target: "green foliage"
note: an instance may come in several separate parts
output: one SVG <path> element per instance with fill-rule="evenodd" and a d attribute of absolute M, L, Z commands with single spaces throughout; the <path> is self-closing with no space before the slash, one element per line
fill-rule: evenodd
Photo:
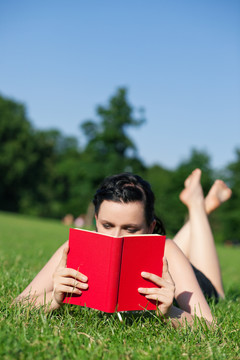
<path fill-rule="evenodd" d="M 133 109 L 129 104 L 127 100 L 127 92 L 125 88 L 120 88 L 113 97 L 110 98 L 109 103 L 106 107 L 98 106 L 96 111 L 99 119 L 95 122 L 90 120 L 85 121 L 81 126 L 87 140 L 87 144 L 83 153 L 83 160 L 86 160 L 87 169 L 91 167 L 86 175 L 89 175 L 89 180 L 97 185 L 108 175 L 126 171 L 138 172 L 144 169 L 142 162 L 138 159 L 136 147 L 133 142 L 127 134 L 127 128 L 132 127 L 138 127 L 144 122 L 144 118 L 136 119 L 133 116 Z M 92 166 L 94 163 L 94 169 Z"/>
<path fill-rule="evenodd" d="M 168 170 L 157 164 L 147 168 L 138 156 L 137 148 L 127 132 L 129 128 L 141 126 L 144 122 L 143 110 L 139 110 L 139 117 L 135 117 L 134 108 L 129 104 L 126 89 L 120 87 L 105 106 L 98 106 L 96 110 L 96 120 L 88 120 L 82 123 L 81 128 L 86 140 L 86 145 L 80 148 L 78 141 L 75 137 L 67 137 L 57 130 L 51 130 L 41 131 L 34 129 L 27 117 L 25 106 L 13 100 L 0 96 L 0 196 L 0 208 L 3 210 L 48 217 L 60 218 L 69 212 L 75 216 L 86 213 L 96 189 L 104 178 L 109 175 L 126 171 L 136 173 L 147 179 L 151 184 L 156 196 L 156 213 L 162 218 L 169 236 L 173 236 L 183 224 L 186 218 L 186 209 L 179 199 L 179 195 L 183 188 L 186 177 L 197 167 L 202 168 L 202 186 L 206 195 L 217 175 L 211 167 L 210 156 L 204 151 L 192 150 L 188 158 L 180 163 L 174 170 Z M 210 218 L 215 237 L 218 242 L 223 242 L 227 239 L 240 239 L 240 150 L 236 149 L 236 161 L 232 162 L 226 169 L 221 169 L 220 175 L 231 187 L 233 191 L 232 199 L 218 209 Z"/>
<path fill-rule="evenodd" d="M 240 240 L 240 149 L 236 149 L 236 160 L 228 165 L 225 174 L 225 179 L 227 183 L 228 183 L 232 190 L 232 199 L 222 206 L 212 217 L 215 222 L 218 222 L 218 231 L 217 236 L 219 237 L 219 241 L 229 240 L 231 241 Z"/>
<path fill-rule="evenodd" d="M 239 329 L 240 313 L 239 304 L 240 296 L 239 287 L 240 277 L 239 248 L 218 247 L 223 273 L 223 278 L 226 291 L 226 299 L 216 305 L 210 304 L 212 310 L 217 322 L 217 326 L 209 329 L 198 323 L 192 328 L 187 327 L 176 330 L 169 325 L 164 325 L 153 313 L 127 314 L 122 314 L 123 322 L 119 321 L 116 314 L 106 314 L 90 309 L 65 305 L 59 310 L 48 315 L 41 309 L 32 309 L 18 305 L 11 305 L 13 299 L 22 291 L 48 260 L 54 251 L 67 239 L 68 229 L 56 220 L 44 220 L 23 216 L 0 213 L 0 257 L 1 265 L 0 269 L 1 283 L 0 312 L 0 358 L 4 360 L 17 359 L 120 359 L 179 359 L 183 358 L 196 359 L 239 359 Z"/>
<path fill-rule="evenodd" d="M 20 212 L 44 216 L 54 216 L 59 205 L 54 197 L 55 174 L 54 171 L 58 153 L 59 134 L 58 131 L 35 131 L 27 118 L 26 111 L 24 105 L 18 104 L 14 101 L 0 97 L 0 148 L 1 152 L 0 163 L 1 182 L 0 191 L 0 197 L 1 209 L 11 211 Z"/>
<path fill-rule="evenodd" d="M 129 104 L 127 98 L 127 93 L 126 89 L 118 89 L 115 95 L 111 97 L 108 104 L 104 107 L 99 105 L 96 111 L 98 119 L 95 121 L 87 120 L 80 126 L 87 140 L 86 146 L 82 152 L 78 170 L 81 174 L 81 181 L 79 184 L 78 199 L 81 199 L 82 206 L 84 205 L 86 211 L 87 206 L 92 199 L 96 189 L 105 177 L 109 175 L 126 171 L 141 173 L 145 170 L 144 165 L 138 157 L 136 147 L 130 138 L 127 133 L 127 128 L 140 126 L 145 121 L 141 118 L 136 120 L 133 116 L 133 109 Z M 76 204 L 80 210 L 80 204 Z"/>
<path fill-rule="evenodd" d="M 0 192 L 0 198 L 1 208 L 5 210 L 13 210 L 17 211 L 19 208 L 18 204 L 20 196 L 20 192 L 25 186 L 25 182 L 28 180 L 26 174 L 36 160 L 32 153 L 32 149 L 34 145 L 31 139 L 33 130 L 29 122 L 26 118 L 25 108 L 22 104 L 18 104 L 11 100 L 6 100 L 0 95 L 0 151 L 1 149 L 0 164 L 1 181 Z"/>
<path fill-rule="evenodd" d="M 97 108 L 98 121 L 86 121 L 81 126 L 87 140 L 85 148 L 80 149 L 76 138 L 63 136 L 58 130 L 40 131 L 33 129 L 28 119 L 24 105 L 19 104 L 12 100 L 0 97 L 0 116 L 1 120 L 0 127 L 1 152 L 0 165 L 1 176 L 0 197 L 1 209 L 48 217 L 62 217 L 67 213 L 71 213 L 76 216 L 86 211 L 96 188 L 106 175 L 124 171 L 132 171 L 140 173 L 144 170 L 144 166 L 138 157 L 136 147 L 127 134 L 126 129 L 133 126 L 140 126 L 144 120 L 133 118 L 133 109 L 128 103 L 126 89 L 119 89 L 115 95 L 109 100 L 109 104 L 105 107 L 101 106 Z"/>
<path fill-rule="evenodd" d="M 153 166 L 148 168 L 146 176 L 152 187 L 156 197 L 156 212 L 159 217 L 162 218 L 166 228 L 168 236 L 174 236 L 181 227 L 186 219 L 187 211 L 186 207 L 180 202 L 179 197 L 180 192 L 183 190 L 185 178 L 197 167 L 203 169 L 202 180 L 203 189 L 208 190 L 212 182 L 212 172 L 210 166 L 210 158 L 205 152 L 201 152 L 193 149 L 189 158 L 184 161 L 174 170 L 167 170 L 158 165 Z"/>
<path fill-rule="evenodd" d="M 146 172 L 146 179 L 151 185 L 153 191 L 155 195 L 155 210 L 156 214 L 163 222 L 168 236 L 172 235 L 171 228 L 172 228 L 171 215 L 169 212 L 169 209 L 171 205 L 171 202 L 173 199 L 174 205 L 178 202 L 178 198 L 174 200 L 170 191 L 173 177 L 173 171 L 167 170 L 162 167 L 158 165 L 155 165 L 148 168 Z"/>
<path fill-rule="evenodd" d="M 96 123 L 89 120 L 82 124 L 82 128 L 88 141 L 86 148 L 86 150 L 102 157 L 108 156 L 110 154 L 114 153 L 123 158 L 128 157 L 128 152 L 133 151 L 135 156 L 136 149 L 135 145 L 126 133 L 126 128 L 134 126 L 138 127 L 144 122 L 144 118 L 136 119 L 132 116 L 133 108 L 127 103 L 127 90 L 121 87 L 114 96 L 110 98 L 108 107 L 98 106 L 96 112 L 101 121 Z"/>

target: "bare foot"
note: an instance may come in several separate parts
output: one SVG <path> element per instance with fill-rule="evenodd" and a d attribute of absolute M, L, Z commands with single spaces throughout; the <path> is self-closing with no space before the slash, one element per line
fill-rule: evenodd
<path fill-rule="evenodd" d="M 181 192 L 179 196 L 181 201 L 188 207 L 192 205 L 197 204 L 204 201 L 204 198 L 202 189 L 200 181 L 201 177 L 201 170 L 199 169 L 195 169 L 188 177 L 185 181 L 184 183 L 185 189 Z"/>
<path fill-rule="evenodd" d="M 232 190 L 221 180 L 216 180 L 212 186 L 208 194 L 205 199 L 205 207 L 207 214 L 209 214 L 217 208 L 224 202 L 228 200 L 231 196 L 232 194 Z"/>

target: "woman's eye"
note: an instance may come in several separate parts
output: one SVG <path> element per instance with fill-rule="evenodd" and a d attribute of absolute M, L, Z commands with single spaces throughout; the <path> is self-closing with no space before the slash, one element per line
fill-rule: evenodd
<path fill-rule="evenodd" d="M 106 229 L 110 229 L 111 225 L 110 227 L 110 224 L 105 223 L 104 225 L 103 223 L 103 227 Z"/>
<path fill-rule="evenodd" d="M 136 233 L 137 231 L 137 229 L 133 228 L 129 228 L 126 230 L 130 233 Z"/>

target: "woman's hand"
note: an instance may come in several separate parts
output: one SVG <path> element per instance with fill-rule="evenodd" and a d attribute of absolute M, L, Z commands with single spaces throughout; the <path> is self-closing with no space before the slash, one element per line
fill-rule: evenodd
<path fill-rule="evenodd" d="M 61 305 L 67 293 L 80 295 L 83 292 L 80 290 L 85 290 L 89 287 L 87 283 L 88 279 L 85 275 L 81 274 L 79 271 L 66 267 L 67 257 L 68 252 L 69 248 L 67 245 L 63 250 L 62 258 L 53 275 L 53 298 L 59 306 Z"/>
<path fill-rule="evenodd" d="M 172 306 L 173 301 L 175 293 L 175 285 L 173 280 L 168 270 L 168 266 L 167 259 L 163 257 L 163 266 L 162 277 L 150 273 L 144 272 L 141 273 L 142 277 L 155 283 L 159 287 L 155 288 L 139 288 L 138 291 L 142 294 L 148 299 L 157 301 L 158 310 L 162 316 L 167 316 Z"/>

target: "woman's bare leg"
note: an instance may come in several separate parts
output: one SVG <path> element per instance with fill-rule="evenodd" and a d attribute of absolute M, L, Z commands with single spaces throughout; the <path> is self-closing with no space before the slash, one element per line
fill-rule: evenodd
<path fill-rule="evenodd" d="M 220 268 L 214 240 L 208 219 L 205 207 L 205 202 L 200 181 L 201 177 L 201 169 L 195 169 L 185 182 L 185 189 L 181 192 L 180 197 L 181 201 L 187 206 L 189 211 L 190 235 L 189 247 L 187 256 L 190 262 L 197 268 L 205 274 L 215 287 L 220 296 L 224 297 L 224 292 L 223 288 Z"/>
<path fill-rule="evenodd" d="M 219 206 L 230 198 L 232 193 L 231 189 L 221 180 L 216 180 L 212 186 L 209 192 L 204 201 L 205 206 L 205 210 L 208 215 L 219 207 Z M 187 221 L 174 237 L 174 241 L 181 249 L 189 259 L 189 253 L 191 244 L 190 231 L 190 223 L 191 222 Z M 185 186 L 186 186 L 189 178 L 185 182 Z"/>

